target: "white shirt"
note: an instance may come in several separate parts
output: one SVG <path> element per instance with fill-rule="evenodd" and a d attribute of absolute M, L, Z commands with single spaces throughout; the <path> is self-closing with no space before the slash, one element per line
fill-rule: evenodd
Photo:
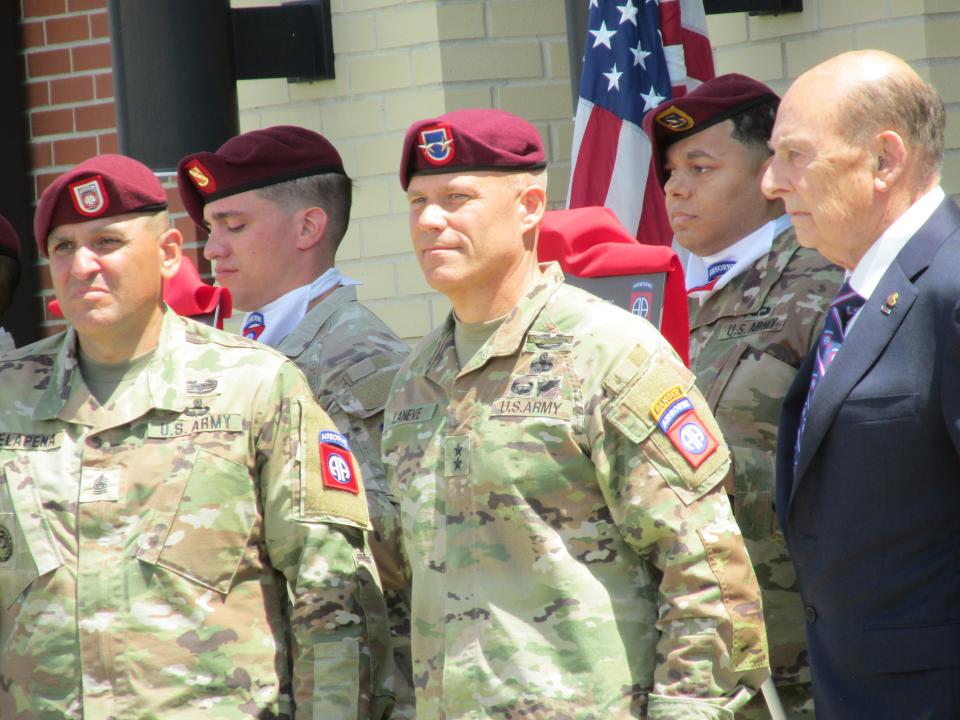
<path fill-rule="evenodd" d="M 706 256 L 700 256 L 690 253 L 685 269 L 686 289 L 689 290 L 708 283 L 708 268 L 715 263 L 723 261 L 733 261 L 733 266 L 717 279 L 716 283 L 712 288 L 690 292 L 688 297 L 697 298 L 701 304 L 713 294 L 720 290 L 748 269 L 758 259 L 771 252 L 773 240 L 790 226 L 790 220 L 787 214 L 770 221 L 740 240 L 718 253 Z"/>
<path fill-rule="evenodd" d="M 275 348 L 288 336 L 306 315 L 308 306 L 311 301 L 339 285 L 347 286 L 361 284 L 359 281 L 344 277 L 336 268 L 330 268 L 311 283 L 294 289 L 270 302 L 256 311 L 246 314 L 240 328 L 244 328 L 252 315 L 258 315 L 264 326 L 262 333 L 255 339 L 264 344 Z"/>
<path fill-rule="evenodd" d="M 945 191 L 938 185 L 919 199 L 889 227 L 870 247 L 853 270 L 847 272 L 846 277 L 853 289 L 868 301 L 878 285 L 881 279 L 904 246 L 929 219 L 945 198 Z M 847 324 L 846 333 L 851 328 L 860 314 L 859 310 Z"/>

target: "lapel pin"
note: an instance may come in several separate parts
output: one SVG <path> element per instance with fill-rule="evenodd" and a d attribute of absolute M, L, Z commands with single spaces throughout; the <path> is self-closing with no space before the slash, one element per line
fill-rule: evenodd
<path fill-rule="evenodd" d="M 899 292 L 894 292 L 889 294 L 885 302 L 881 307 L 881 311 L 884 315 L 889 316 L 896 305 L 898 301 L 899 297 Z"/>

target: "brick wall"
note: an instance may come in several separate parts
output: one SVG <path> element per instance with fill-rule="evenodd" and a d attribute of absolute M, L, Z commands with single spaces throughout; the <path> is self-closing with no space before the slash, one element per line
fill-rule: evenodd
<path fill-rule="evenodd" d="M 943 186 L 947 192 L 960 200 L 960 37 L 960 2 L 952 0 L 866 0 L 839 2 L 835 0 L 804 0 L 804 13 L 779 16 L 748 17 L 745 13 L 708 16 L 708 26 L 718 72 L 740 72 L 763 80 L 782 93 L 799 74 L 831 56 L 849 50 L 876 48 L 894 53 L 908 62 L 940 91 L 947 105 L 948 116 L 946 144 L 947 148 L 943 170 Z"/>
<path fill-rule="evenodd" d="M 23 68 L 27 91 L 27 117 L 35 195 L 33 201 L 62 172 L 94 155 L 118 151 L 113 79 L 109 35 L 107 0 L 15 0 L 20 3 Z M 175 224 L 185 234 L 186 251 L 206 273 L 210 265 L 202 259 L 202 237 L 184 212 L 171 178 L 161 178 L 168 195 Z M 43 331 L 48 335 L 63 329 L 63 322 L 46 316 L 46 302 L 53 297 L 46 265 L 42 260 L 40 266 L 42 297 L 38 307 L 44 311 Z"/>
<path fill-rule="evenodd" d="M 106 0 L 19 0 L 21 7 L 21 33 L 28 109 L 26 120 L 30 141 L 34 199 L 66 168 L 100 152 L 116 152 L 117 144 Z M 49 297 L 49 275 L 44 264 L 39 269 L 44 296 L 40 306 L 44 308 Z M 44 332 L 51 333 L 62 329 L 62 324 L 53 319 L 44 319 Z"/>

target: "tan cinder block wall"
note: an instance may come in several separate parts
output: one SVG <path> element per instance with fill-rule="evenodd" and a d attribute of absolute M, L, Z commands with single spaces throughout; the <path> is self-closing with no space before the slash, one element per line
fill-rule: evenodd
<path fill-rule="evenodd" d="M 708 16 L 708 27 L 718 73 L 739 72 L 762 80 L 781 93 L 789 87 L 791 81 L 804 71 L 831 56 L 849 50 L 874 48 L 889 51 L 907 61 L 939 90 L 947 105 L 946 153 L 941 182 L 948 193 L 960 199 L 960 0 L 804 0 L 802 14 L 751 17 L 741 13 Z"/>
<path fill-rule="evenodd" d="M 449 310 L 449 302 L 425 284 L 410 248 L 405 194 L 400 189 L 397 171 L 404 132 L 411 122 L 462 107 L 498 107 L 518 113 L 535 123 L 541 132 L 550 160 L 550 201 L 557 206 L 563 204 L 569 173 L 573 105 L 570 88 L 563 0 L 332 0 L 336 80 L 290 85 L 283 79 L 238 82 L 242 131 L 278 124 L 298 124 L 322 133 L 336 145 L 356 186 L 351 225 L 338 254 L 338 265 L 345 274 L 363 281 L 357 295 L 402 337 L 413 341 L 441 322 Z M 276 0 L 232 0 L 233 7 L 279 4 Z"/>
<path fill-rule="evenodd" d="M 449 303 L 425 284 L 410 250 L 405 199 L 396 176 L 403 132 L 412 121 L 465 106 L 497 107 L 513 111 L 533 121 L 541 131 L 550 159 L 550 201 L 554 207 L 563 203 L 569 175 L 572 111 L 563 0 L 332 0 L 336 80 L 290 85 L 284 80 L 240 81 L 241 129 L 248 130 L 283 123 L 301 124 L 324 134 L 339 148 L 356 187 L 352 224 L 338 255 L 338 265 L 347 274 L 365 282 L 358 290 L 360 298 L 407 340 L 416 339 L 438 324 L 449 310 Z M 833 54 L 850 49 L 876 47 L 900 55 L 937 86 L 947 101 L 949 115 L 944 185 L 948 192 L 960 196 L 960 42 L 960 0 L 804 0 L 804 13 L 749 18 L 745 13 L 708 16 L 718 73 L 739 72 L 759 78 L 782 93 L 798 74 Z M 233 0 L 234 7 L 279 4 L 279 0 Z"/>

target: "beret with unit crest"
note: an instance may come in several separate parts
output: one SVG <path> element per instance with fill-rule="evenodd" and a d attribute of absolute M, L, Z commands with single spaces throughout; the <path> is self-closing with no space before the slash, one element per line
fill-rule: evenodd
<path fill-rule="evenodd" d="M 47 256 L 47 237 L 51 229 L 61 225 L 79 223 L 105 217 L 135 213 L 155 213 L 167 209 L 167 197 L 159 181 L 150 169 L 136 160 L 119 154 L 104 154 L 88 159 L 58 177 L 41 195 L 34 218 L 34 231 L 40 255 Z"/>
<path fill-rule="evenodd" d="M 544 148 L 538 131 L 531 123 L 509 112 L 495 109 L 465 109 L 450 112 L 435 118 L 415 122 L 408 128 L 404 141 L 399 175 L 402 188 L 406 190 L 412 175 L 419 174 L 433 174 L 491 170 L 504 171 L 538 170 L 546 167 Z"/>
<path fill-rule="evenodd" d="M 665 101 L 644 116 L 643 127 L 652 144 L 654 170 L 661 187 L 665 185 L 667 178 L 663 163 L 666 150 L 672 144 L 722 122 L 761 104 L 778 101 L 779 97 L 766 85 L 743 75 L 732 73 L 719 76 L 705 82 L 686 95 Z"/>
<path fill-rule="evenodd" d="M 196 224 L 203 226 L 203 210 L 206 203 L 228 196 L 308 176 L 332 173 L 345 174 L 341 157 L 333 145 L 325 137 L 311 130 L 296 126 L 275 126 L 242 134 L 229 139 L 215 152 L 200 152 L 187 155 L 179 161 L 177 176 L 178 189 L 186 210 Z"/>

